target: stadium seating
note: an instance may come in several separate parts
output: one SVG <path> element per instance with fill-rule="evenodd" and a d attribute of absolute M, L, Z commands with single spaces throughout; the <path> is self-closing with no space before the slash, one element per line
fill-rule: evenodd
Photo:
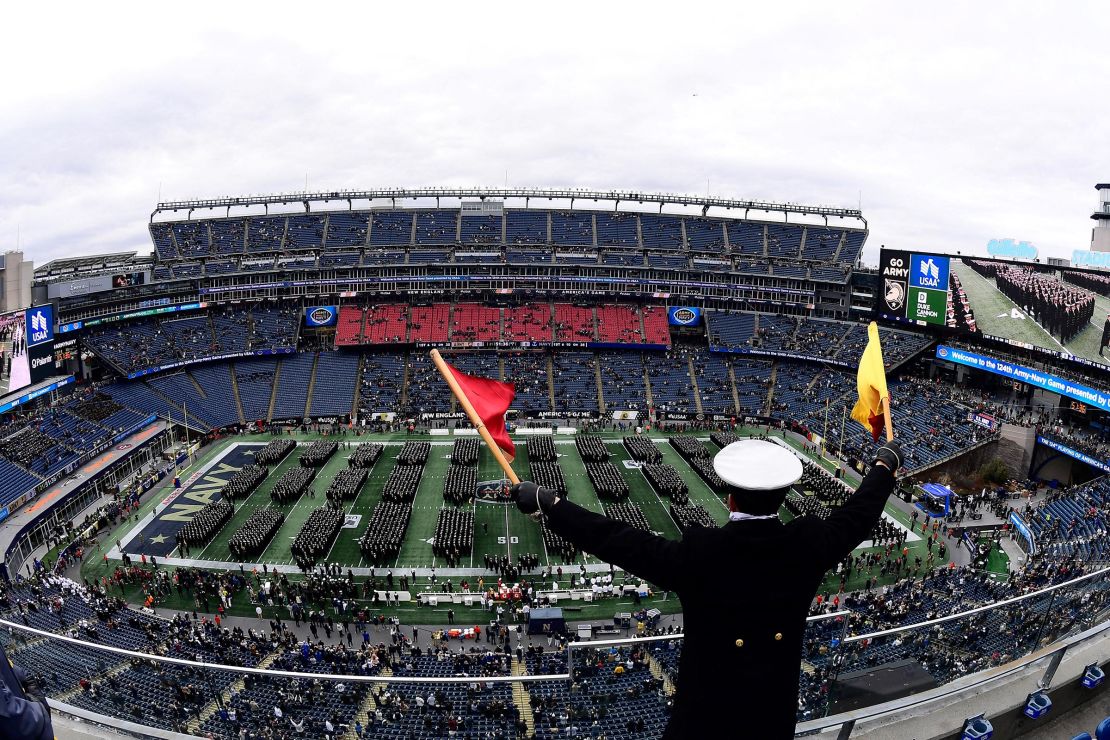
<path fill-rule="evenodd" d="M 449 338 L 449 322 L 451 311 L 451 305 L 442 303 L 429 306 L 413 306 L 410 312 L 410 339 L 414 342 L 447 342 Z"/>
<path fill-rule="evenodd" d="M 548 342 L 553 340 L 552 315 L 551 305 L 547 303 L 534 303 L 521 306 L 504 309 L 502 338 L 507 341 L 529 341 Z"/>
<path fill-rule="evenodd" d="M 381 211 L 373 213 L 370 231 L 370 245 L 375 246 L 389 246 L 406 245 L 412 243 L 412 232 L 414 217 L 412 211 Z"/>
<path fill-rule="evenodd" d="M 359 400 L 360 413 L 391 412 L 399 408 L 401 398 L 404 375 L 404 355 L 375 353 L 363 355 L 363 368 L 360 381 Z"/>
<path fill-rule="evenodd" d="M 408 340 L 409 310 L 407 306 L 396 304 L 389 304 L 378 306 L 371 306 L 367 311 L 364 333 L 366 344 L 379 344 L 394 345 Z"/>
<path fill-rule="evenodd" d="M 309 407 L 312 416 L 329 415 L 346 415 L 351 413 L 358 379 L 359 361 L 359 354 L 341 352 L 325 352 L 318 355 L 311 399 Z"/>
<path fill-rule="evenodd" d="M 635 214 L 621 213 L 599 212 L 594 215 L 596 226 L 597 242 L 598 246 L 624 246 L 631 247 L 640 246 L 639 236 L 637 232 L 637 222 Z"/>
<path fill-rule="evenodd" d="M 423 245 L 438 244 L 453 244 L 457 242 L 457 233 L 459 218 L 459 211 L 420 211 L 416 215 L 415 243 Z"/>
<path fill-rule="evenodd" d="M 280 419 L 300 418 L 304 416 L 309 384 L 315 359 L 315 354 L 298 353 L 282 359 L 278 368 L 278 377 L 274 397 L 273 418 Z"/>
<path fill-rule="evenodd" d="M 597 243 L 594 238 L 593 215 L 589 213 L 577 212 L 551 212 L 551 241 L 555 244 L 559 244 L 571 246 L 593 246 Z"/>
<path fill-rule="evenodd" d="M 510 210 L 505 213 L 506 229 L 506 243 L 512 245 L 540 245 L 548 243 L 548 212 L 542 212 L 526 210 Z"/>
<path fill-rule="evenodd" d="M 357 346 L 363 343 L 363 333 L 366 316 L 366 309 L 352 305 L 345 305 L 340 307 L 337 319 L 335 342 L 335 347 L 346 346 Z"/>
<path fill-rule="evenodd" d="M 598 411 L 598 392 L 594 353 L 561 351 L 552 354 L 552 377 L 556 402 L 559 406 L 575 411 Z"/>
<path fill-rule="evenodd" d="M 369 214 L 365 212 L 330 212 L 328 218 L 326 241 L 326 247 L 330 250 L 342 247 L 356 247 L 365 245 L 369 228 Z"/>
<path fill-rule="evenodd" d="M 693 395 L 687 353 L 684 349 L 671 351 L 659 356 L 653 355 L 649 361 L 644 363 L 651 391 L 652 402 L 657 411 L 668 412 L 693 413 L 697 411 Z"/>
<path fill-rule="evenodd" d="M 554 307 L 554 318 L 555 340 L 561 342 L 588 342 L 597 341 L 597 336 L 593 309 L 585 307 L 556 303 Z"/>
<path fill-rule="evenodd" d="M 271 399 L 273 391 L 273 380 L 277 364 L 277 360 L 261 359 L 237 360 L 233 365 L 243 416 L 248 423 L 268 418 Z"/>
<path fill-rule="evenodd" d="M 542 352 L 511 353 L 503 356 L 505 380 L 514 383 L 516 395 L 512 408 L 528 412 L 550 411 L 551 407 L 547 354 Z"/>
<path fill-rule="evenodd" d="M 615 351 L 603 351 L 596 354 L 601 374 L 602 391 L 606 410 L 611 411 L 628 409 L 646 411 L 647 407 L 643 368 L 640 354 Z"/>
<path fill-rule="evenodd" d="M 642 318 L 644 341 L 648 344 L 656 344 L 667 345 L 671 343 L 668 319 L 668 312 L 666 308 L 658 306 L 644 306 L 642 310 Z"/>
<path fill-rule="evenodd" d="M 474 342 L 495 342 L 501 339 L 501 313 L 500 309 L 467 303 L 457 303 L 452 307 L 452 322 L 450 334 L 451 341 Z"/>
<path fill-rule="evenodd" d="M 635 308 L 631 306 L 621 305 L 603 305 L 596 309 L 597 321 L 598 341 L 604 343 L 642 343 L 644 340 L 641 320 Z"/>

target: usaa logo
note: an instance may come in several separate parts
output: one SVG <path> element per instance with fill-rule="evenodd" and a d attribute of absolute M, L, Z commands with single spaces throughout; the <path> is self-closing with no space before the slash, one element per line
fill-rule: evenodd
<path fill-rule="evenodd" d="M 326 324 L 330 322 L 334 314 L 330 308 L 326 307 L 315 307 L 308 316 L 313 324 Z"/>
<path fill-rule="evenodd" d="M 697 317 L 697 313 L 691 308 L 682 307 L 674 310 L 672 314 L 675 321 L 682 324 L 688 324 L 694 322 Z"/>

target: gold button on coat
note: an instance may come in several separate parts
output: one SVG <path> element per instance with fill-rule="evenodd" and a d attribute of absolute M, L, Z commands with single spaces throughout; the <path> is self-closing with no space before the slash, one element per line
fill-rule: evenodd
<path fill-rule="evenodd" d="M 775 634 L 774 639 L 777 641 L 781 641 L 783 636 L 781 632 Z"/>
<path fill-rule="evenodd" d="M 744 641 L 741 639 L 737 639 L 735 642 L 736 647 L 741 648 L 739 647 L 743 647 Z"/>

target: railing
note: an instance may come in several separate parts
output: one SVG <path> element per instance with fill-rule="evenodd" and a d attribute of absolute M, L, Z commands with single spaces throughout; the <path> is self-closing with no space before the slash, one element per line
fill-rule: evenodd
<path fill-rule="evenodd" d="M 261 721 L 248 710 L 252 695 L 268 717 L 276 690 L 313 697 L 307 704 L 290 703 L 285 714 L 311 724 L 330 720 L 353 727 L 356 718 L 366 727 L 376 708 L 389 700 L 383 690 L 408 696 L 437 692 L 460 708 L 462 695 L 514 707 L 525 722 L 535 722 L 530 697 L 539 697 L 558 706 L 591 704 L 594 689 L 624 697 L 610 705 L 613 715 L 645 718 L 645 738 L 660 735 L 670 710 L 660 677 L 677 660 L 682 634 L 575 642 L 521 662 L 511 659 L 513 671 L 506 671 L 504 652 L 489 659 L 498 666 L 483 676 L 476 658 L 458 657 L 460 648 L 485 647 L 487 642 L 452 642 L 448 662 L 405 654 L 392 662 L 398 676 L 360 669 L 355 662 L 338 671 L 300 659 L 298 649 L 279 651 L 295 670 L 280 670 L 268 641 L 258 641 L 261 652 L 246 667 L 232 664 L 246 653 L 233 645 L 221 651 L 186 642 L 178 653 L 162 627 L 161 654 L 91 642 L 45 629 L 55 618 L 39 612 L 34 627 L 5 618 L 0 636 L 14 662 L 43 677 L 44 687 L 60 709 L 75 705 L 82 715 L 98 714 L 113 722 L 134 722 L 160 728 L 160 737 L 177 732 L 233 736 L 239 723 Z M 1035 591 L 905 626 L 860 632 L 869 614 L 846 610 L 809 617 L 800 694 L 805 708 L 797 733 L 808 735 L 852 727 L 879 717 L 888 722 L 936 700 L 957 697 L 984 703 L 978 711 L 995 711 L 983 690 L 1028 678 L 1027 692 L 1049 686 L 1063 659 L 1110 635 L 1110 567 Z M 927 666 L 938 687 L 882 704 L 841 713 L 837 693 L 848 672 L 902 659 L 915 660 Z M 462 711 L 475 731 L 512 729 L 511 710 L 502 718 Z M 63 616 L 68 627 L 87 617 L 88 608 L 70 596 Z M 614 670 L 641 646 L 654 665 L 635 664 L 623 673 Z M 131 699 L 118 703 L 119 694 L 128 697 L 133 686 L 145 710 L 135 715 Z M 565 722 L 556 711 L 540 710 L 544 727 Z M 195 700 L 183 700 L 166 685 L 191 686 Z M 388 632 L 372 627 L 370 644 L 390 643 Z M 410 711 L 391 723 L 395 730 L 418 720 Z M 532 639 L 519 633 L 509 646 L 524 649 Z M 84 677 L 98 687 L 99 698 L 77 684 Z M 238 709 L 238 720 L 225 719 L 220 710 L 227 705 Z M 614 737 L 624 735 L 623 725 L 599 729 Z M 226 662 L 195 660 L 198 653 Z M 923 589 L 916 589 L 916 597 L 929 596 Z M 1044 672 L 1036 665 L 1047 660 Z"/>

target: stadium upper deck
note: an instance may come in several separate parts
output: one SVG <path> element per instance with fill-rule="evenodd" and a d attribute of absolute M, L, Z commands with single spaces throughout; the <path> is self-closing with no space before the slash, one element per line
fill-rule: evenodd
<path fill-rule="evenodd" d="M 39 286 L 131 269 L 144 278 L 116 283 L 111 293 L 53 290 L 63 322 L 139 307 L 140 303 L 166 298 L 173 302 L 228 300 L 354 292 L 417 294 L 524 291 L 570 295 L 618 293 L 623 296 L 649 298 L 661 294 L 727 306 L 772 304 L 833 318 L 846 317 L 845 286 L 867 238 L 866 224 L 860 211 L 676 196 L 568 191 L 378 191 L 370 198 L 353 193 L 301 194 L 274 198 L 210 200 L 159 204 L 150 221 L 153 258 L 133 257 L 124 265 L 105 266 L 102 260 L 57 260 L 36 272 Z M 438 207 L 445 197 L 458 201 L 453 207 Z M 293 207 L 296 213 L 273 213 L 275 209 Z M 532 208 L 538 198 L 551 206 Z M 643 213 L 644 203 L 659 210 Z"/>

